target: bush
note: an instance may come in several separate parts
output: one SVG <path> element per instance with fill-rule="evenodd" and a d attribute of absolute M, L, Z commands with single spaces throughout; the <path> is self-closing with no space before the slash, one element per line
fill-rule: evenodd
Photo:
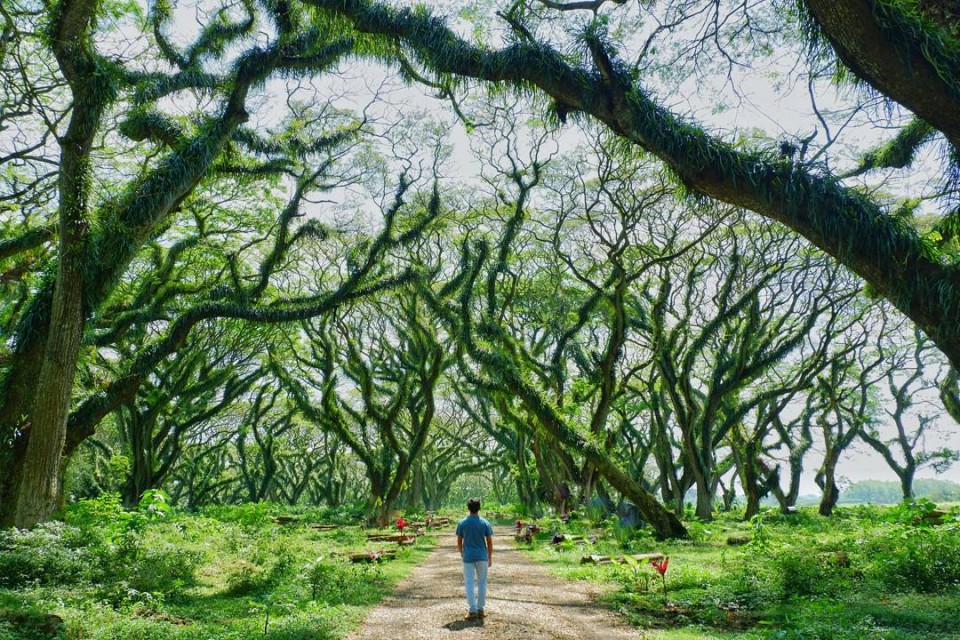
<path fill-rule="evenodd" d="M 756 557 L 746 556 L 726 573 L 721 581 L 717 582 L 713 591 L 714 604 L 721 609 L 757 609 L 782 599 L 783 595 L 782 585 L 778 573 L 772 570 L 767 560 L 761 556 Z"/>
<path fill-rule="evenodd" d="M 247 561 L 240 560 L 233 564 L 226 578 L 227 593 L 231 595 L 245 595 L 263 590 L 266 581 L 264 576 L 266 572 L 264 568 Z"/>
<path fill-rule="evenodd" d="M 254 529 L 262 527 L 267 524 L 270 520 L 280 509 L 272 503 L 261 502 L 263 503 L 247 503 L 239 505 L 221 505 L 205 507 L 202 511 L 204 515 L 222 522 L 235 523 L 249 529 Z"/>
<path fill-rule="evenodd" d="M 227 592 L 232 595 L 244 595 L 254 593 L 261 593 L 271 590 L 289 576 L 293 567 L 293 557 L 281 548 L 271 553 L 264 549 L 257 549 L 250 556 L 250 561 L 242 561 L 235 563 L 227 577 Z"/>
<path fill-rule="evenodd" d="M 69 584 L 81 581 L 88 577 L 93 561 L 93 556 L 85 543 L 83 533 L 77 528 L 58 522 L 50 522 L 38 526 L 31 530 L 12 529 L 0 531 L 0 587 L 15 588 L 29 583 L 48 584 Z"/>
<path fill-rule="evenodd" d="M 960 527 L 948 526 L 926 530 L 901 526 L 895 528 L 889 533 L 874 540 L 870 546 L 874 557 L 871 574 L 887 587 L 896 590 L 913 590 L 926 593 L 942 592 L 960 587 Z"/>
<path fill-rule="evenodd" d="M 139 591 L 167 593 L 173 593 L 196 582 L 196 573 L 204 558 L 201 552 L 188 550 L 170 543 L 145 545 L 141 543 L 139 551 L 135 555 L 129 566 L 127 573 L 127 580 L 131 586 Z"/>
<path fill-rule="evenodd" d="M 845 550 L 831 551 L 821 551 L 804 548 L 796 549 L 785 547 L 775 555 L 775 565 L 780 574 L 784 597 L 826 595 L 837 595 L 849 587 L 852 574 L 848 556 Z"/>
<path fill-rule="evenodd" d="M 382 576 L 381 568 L 375 564 L 349 564 L 342 561 L 326 560 L 321 558 L 307 568 L 305 576 L 311 591 L 311 598 L 329 605 L 342 604 L 355 604 L 370 601 L 371 586 L 379 581 Z"/>
<path fill-rule="evenodd" d="M 873 559 L 870 574 L 888 588 L 896 590 L 912 590 L 925 593 L 941 592 L 960 587 L 960 556 L 957 552 L 960 547 L 960 520 L 956 511 L 946 515 L 936 510 L 936 505 L 928 500 L 922 499 L 907 501 L 887 512 L 886 519 L 894 524 L 888 526 L 869 543 L 868 547 Z"/>

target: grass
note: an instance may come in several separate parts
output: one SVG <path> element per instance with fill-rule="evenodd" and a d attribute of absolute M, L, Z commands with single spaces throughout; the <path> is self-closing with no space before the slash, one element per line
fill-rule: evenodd
<path fill-rule="evenodd" d="M 385 597 L 432 548 L 436 539 L 421 535 L 415 546 L 402 548 L 395 560 L 352 564 L 345 554 L 393 547 L 390 543 L 369 543 L 365 531 L 354 525 L 331 531 L 314 531 L 309 524 L 330 519 L 318 512 L 303 512 L 296 524 L 278 525 L 270 520 L 270 510 L 259 507 L 220 508 L 201 515 L 169 513 L 162 517 L 147 518 L 131 527 L 129 517 L 116 518 L 116 505 L 98 513 L 30 532 L 0 533 L 0 611 L 6 610 L 7 622 L 0 613 L 0 640 L 45 640 L 51 638 L 114 640 L 226 640 L 251 638 L 321 640 L 340 638 L 355 626 L 368 608 Z M 11 624 L 10 613 L 59 617 L 65 626 L 51 633 L 31 624 Z"/>
<path fill-rule="evenodd" d="M 769 513 L 746 524 L 726 515 L 711 523 L 690 522 L 691 540 L 658 542 L 641 530 L 635 531 L 611 522 L 591 524 L 584 518 L 564 524 L 556 520 L 541 521 L 542 532 L 528 549 L 533 557 L 567 579 L 588 580 L 610 586 L 602 600 L 644 631 L 644 637 L 665 640 L 697 639 L 874 640 L 960 640 L 960 514 L 955 508 L 945 524 L 938 526 L 915 525 L 915 515 L 930 507 L 922 504 L 914 507 L 855 507 L 840 509 L 835 518 L 825 519 L 806 509 L 791 517 Z M 632 568 L 626 565 L 580 565 L 580 558 L 588 554 L 613 555 L 661 551 L 670 557 L 667 573 L 667 606 L 663 604 L 660 576 L 648 565 Z M 549 544 L 556 532 L 594 536 L 596 542 L 587 546 Z M 728 545 L 728 538 L 749 539 L 745 545 Z"/>

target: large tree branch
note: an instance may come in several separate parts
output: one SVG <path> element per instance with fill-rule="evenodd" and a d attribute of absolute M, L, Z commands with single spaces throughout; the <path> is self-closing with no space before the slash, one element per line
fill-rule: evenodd
<path fill-rule="evenodd" d="M 38 247 L 54 238 L 57 230 L 57 225 L 47 225 L 39 228 L 32 229 L 16 237 L 0 240 L 0 260 L 4 259 L 25 251 Z"/>
<path fill-rule="evenodd" d="M 789 226 L 864 278 L 930 335 L 957 367 L 960 362 L 960 269 L 942 263 L 913 230 L 884 212 L 873 200 L 842 186 L 834 176 L 818 174 L 808 167 L 758 153 L 740 151 L 684 121 L 654 102 L 632 79 L 628 68 L 614 59 L 597 35 L 585 36 L 598 72 L 573 67 L 556 51 L 545 45 L 515 44 L 496 51 L 473 45 L 454 34 L 441 19 L 408 10 L 395 10 L 368 0 L 305 0 L 310 5 L 348 17 L 358 31 L 402 40 L 424 65 L 436 72 L 539 88 L 566 107 L 588 113 L 608 125 L 615 132 L 662 159 L 684 183 L 701 194 L 751 210 Z"/>
<path fill-rule="evenodd" d="M 907 108 L 945 134 L 955 148 L 960 149 L 960 58 L 946 47 L 944 42 L 922 24 L 917 16 L 909 15 L 896 3 L 886 0 L 806 0 L 805 5 L 843 63 L 860 79 Z"/>

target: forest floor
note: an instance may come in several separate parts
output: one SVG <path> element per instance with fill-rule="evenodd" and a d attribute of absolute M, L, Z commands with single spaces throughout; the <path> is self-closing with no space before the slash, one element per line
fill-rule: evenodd
<path fill-rule="evenodd" d="M 434 640 L 438 638 L 495 638 L 499 640 L 623 640 L 641 638 L 638 632 L 629 628 L 616 614 L 594 602 L 603 592 L 602 586 L 591 582 L 563 580 L 516 548 L 512 527 L 495 527 L 493 565 L 490 570 L 484 620 L 465 620 L 467 609 L 463 585 L 462 566 L 452 531 L 443 534 L 434 552 L 410 573 L 390 597 L 371 610 L 361 627 L 348 636 L 349 640 Z"/>

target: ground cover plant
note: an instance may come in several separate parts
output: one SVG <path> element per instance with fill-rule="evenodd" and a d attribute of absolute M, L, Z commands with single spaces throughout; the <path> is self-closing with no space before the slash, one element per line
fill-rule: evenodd
<path fill-rule="evenodd" d="M 71 505 L 64 522 L 53 522 L 28 530 L 9 529 L 0 533 L 0 640 L 38 640 L 50 638 L 139 640 L 268 638 L 273 639 L 319 639 L 340 637 L 358 621 L 364 611 L 387 594 L 432 547 L 436 539 L 420 535 L 416 544 L 399 549 L 393 559 L 351 563 L 349 553 L 374 554 L 397 545 L 367 540 L 369 531 L 356 526 L 358 513 L 348 509 L 298 509 L 265 503 L 212 507 L 200 513 L 180 513 L 169 508 L 161 492 L 147 495 L 136 510 L 124 510 L 115 494 Z M 325 531 L 313 527 L 319 524 L 340 526 Z"/>
<path fill-rule="evenodd" d="M 690 523 L 690 540 L 656 541 L 646 530 L 627 527 L 616 520 L 595 521 L 585 518 L 539 520 L 541 531 L 530 543 L 518 543 L 567 578 L 612 583 L 614 587 L 602 598 L 652 638 L 675 640 L 690 638 L 818 640 L 960 638 L 957 621 L 960 610 L 960 508 L 954 507 L 935 525 L 925 516 L 934 505 L 922 500 L 895 507 L 842 507 L 831 520 L 819 517 L 811 507 L 791 515 L 763 512 L 746 523 L 725 514 L 712 523 Z M 670 558 L 662 577 L 667 599 L 661 587 L 661 575 L 654 562 L 580 564 L 584 555 L 616 556 L 660 552 Z M 570 543 L 577 535 L 596 542 L 584 544 Z M 559 533 L 568 540 L 551 544 Z"/>

